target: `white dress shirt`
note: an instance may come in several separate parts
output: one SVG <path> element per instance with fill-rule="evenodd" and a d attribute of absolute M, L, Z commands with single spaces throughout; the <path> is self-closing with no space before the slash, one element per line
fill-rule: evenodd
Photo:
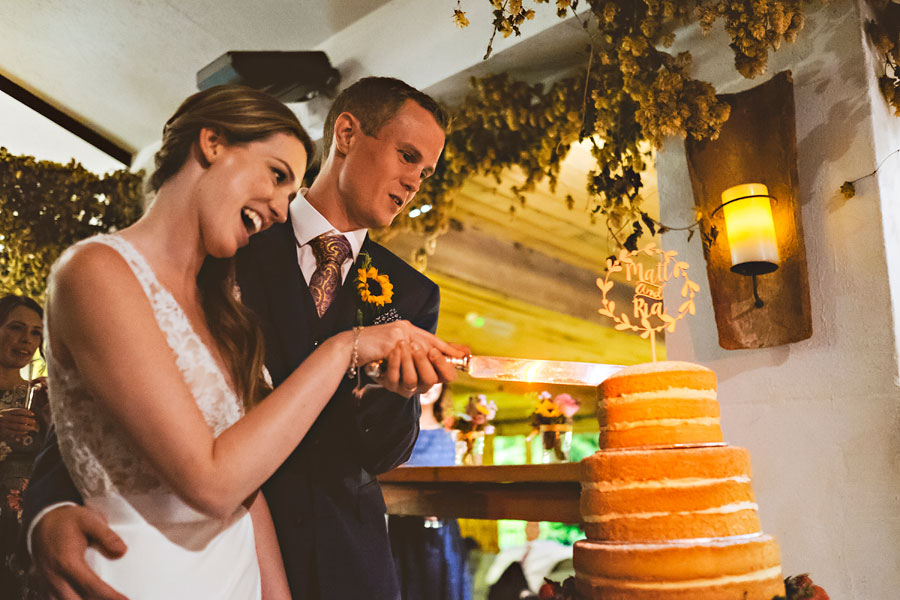
<path fill-rule="evenodd" d="M 290 205 L 289 209 L 293 231 L 297 245 L 297 260 L 307 284 L 308 284 L 317 266 L 315 257 L 310 242 L 318 236 L 327 233 L 344 235 L 351 245 L 351 256 L 346 259 L 342 265 L 342 282 L 346 280 L 347 275 L 357 258 L 366 237 L 367 232 L 365 228 L 347 232 L 340 232 L 320 213 L 306 200 L 305 195 L 307 188 L 302 188 Z"/>

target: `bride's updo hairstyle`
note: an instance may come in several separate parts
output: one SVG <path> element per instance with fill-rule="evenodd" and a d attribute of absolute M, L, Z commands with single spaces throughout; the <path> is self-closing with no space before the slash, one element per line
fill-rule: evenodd
<path fill-rule="evenodd" d="M 278 99 L 264 92 L 241 86 L 224 85 L 212 87 L 188 97 L 165 124 L 161 148 L 155 155 L 155 169 L 146 184 L 150 192 L 157 192 L 165 181 L 178 172 L 185 162 L 202 128 L 209 128 L 224 136 L 228 144 L 239 144 L 252 142 L 276 133 L 287 133 L 297 138 L 305 147 L 308 164 L 312 162 L 315 151 L 313 143 L 294 113 Z"/>
<path fill-rule="evenodd" d="M 227 144 L 238 145 L 260 140 L 276 133 L 293 134 L 304 146 L 310 164 L 314 155 L 314 145 L 294 113 L 280 101 L 267 93 L 241 86 L 226 85 L 213 87 L 190 96 L 181 105 L 164 126 L 162 146 L 155 156 L 155 169 L 147 181 L 148 192 L 156 194 L 165 182 L 182 168 L 191 152 L 193 145 L 198 142 L 201 129 L 208 128 L 223 136 Z M 262 399 L 270 389 L 263 376 L 264 344 L 256 316 L 235 297 L 234 258 L 222 259 L 207 256 L 197 278 L 204 312 L 212 334 L 226 362 L 235 389 L 248 409 Z"/>

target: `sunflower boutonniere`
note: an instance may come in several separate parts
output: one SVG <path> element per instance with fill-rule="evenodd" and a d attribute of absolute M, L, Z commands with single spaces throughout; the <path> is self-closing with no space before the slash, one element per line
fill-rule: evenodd
<path fill-rule="evenodd" d="M 378 320 L 378 316 L 384 311 L 386 306 L 392 303 L 394 294 L 393 286 L 388 275 L 380 272 L 372 263 L 371 256 L 365 251 L 360 253 L 361 265 L 357 270 L 357 288 L 360 307 L 357 311 L 357 320 L 359 325 L 365 325 L 365 316 L 370 315 L 370 321 Z"/>

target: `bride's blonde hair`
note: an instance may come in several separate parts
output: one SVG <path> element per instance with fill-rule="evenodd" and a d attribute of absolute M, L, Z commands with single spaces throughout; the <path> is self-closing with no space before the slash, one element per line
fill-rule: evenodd
<path fill-rule="evenodd" d="M 294 113 L 280 101 L 266 93 L 246 87 L 226 85 L 210 88 L 188 97 L 167 122 L 163 131 L 162 146 L 155 156 L 155 169 L 147 181 L 148 193 L 155 194 L 165 182 L 182 168 L 202 128 L 212 128 L 230 144 L 243 144 L 264 138 L 275 133 L 285 133 L 295 136 L 304 146 L 310 163 L 314 154 L 314 145 Z M 235 294 L 236 285 L 233 258 L 221 259 L 207 256 L 197 278 L 203 309 L 213 337 L 225 361 L 237 392 L 248 409 L 261 400 L 271 390 L 263 377 L 264 344 L 256 315 L 239 301 Z"/>

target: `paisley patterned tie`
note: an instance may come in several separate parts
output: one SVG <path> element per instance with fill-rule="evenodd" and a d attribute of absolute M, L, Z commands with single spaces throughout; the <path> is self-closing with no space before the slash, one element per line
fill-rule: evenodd
<path fill-rule="evenodd" d="M 319 317 L 325 313 L 333 300 L 342 282 L 341 269 L 343 262 L 350 256 L 352 251 L 349 241 L 342 235 L 334 235 L 324 234 L 315 238 L 310 242 L 316 261 L 317 267 L 309 282 L 309 289 L 314 300 Z"/>

